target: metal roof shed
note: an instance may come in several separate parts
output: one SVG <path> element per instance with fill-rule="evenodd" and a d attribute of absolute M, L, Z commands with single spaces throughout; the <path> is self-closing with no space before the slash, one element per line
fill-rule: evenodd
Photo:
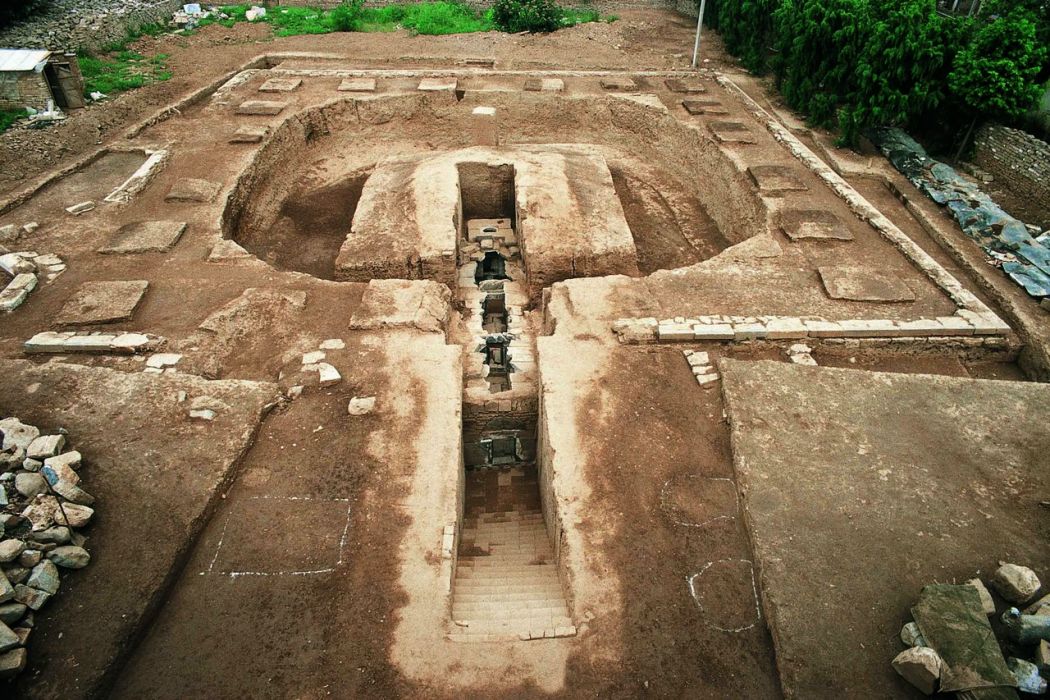
<path fill-rule="evenodd" d="M 48 100 L 53 100 L 56 105 L 64 110 L 84 107 L 83 84 L 75 54 L 65 54 L 35 49 L 0 49 L 0 109 L 15 110 L 31 107 L 40 110 L 46 109 Z"/>

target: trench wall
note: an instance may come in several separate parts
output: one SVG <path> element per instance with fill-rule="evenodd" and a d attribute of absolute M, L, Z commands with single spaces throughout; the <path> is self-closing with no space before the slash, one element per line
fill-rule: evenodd
<path fill-rule="evenodd" d="M 459 103 L 416 93 L 360 99 L 341 98 L 301 111 L 279 124 L 239 177 L 220 220 L 224 237 L 236 240 L 241 227 L 266 228 L 275 218 L 284 194 L 291 189 L 310 152 L 323 139 L 324 148 L 352 148 L 355 140 L 373 138 L 393 132 L 418 133 L 424 128 L 435 148 L 461 148 L 473 145 L 471 135 L 462 128 L 463 113 L 482 101 L 514 117 L 502 119 L 504 143 L 590 143 L 620 149 L 657 164 L 687 187 L 695 188 L 698 198 L 731 246 L 769 229 L 769 212 L 747 176 L 699 125 L 685 125 L 665 110 L 618 96 L 555 97 L 526 92 L 471 95 Z M 337 271 L 337 278 L 364 281 L 373 277 L 437 279 L 454 286 L 458 274 L 454 256 L 437 260 L 391 261 L 392 269 L 363 270 L 354 277 Z M 595 262 L 600 269 L 590 271 L 585 251 L 581 251 L 576 262 L 581 275 L 614 273 L 605 257 Z"/>

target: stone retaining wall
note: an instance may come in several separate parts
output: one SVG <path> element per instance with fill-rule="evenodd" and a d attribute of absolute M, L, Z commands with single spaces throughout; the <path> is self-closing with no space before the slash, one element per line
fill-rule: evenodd
<path fill-rule="evenodd" d="M 48 10 L 14 26 L 0 31 L 0 46 L 12 48 L 44 48 L 52 50 L 93 49 L 123 39 L 128 31 L 152 23 L 165 23 L 170 21 L 173 12 L 183 4 L 182 0 L 52 0 Z"/>
<path fill-rule="evenodd" d="M 1017 197 L 1036 202 L 1050 202 L 1050 144 L 1019 130 L 997 125 L 990 125 L 981 129 L 976 136 L 973 162 L 991 174 Z"/>

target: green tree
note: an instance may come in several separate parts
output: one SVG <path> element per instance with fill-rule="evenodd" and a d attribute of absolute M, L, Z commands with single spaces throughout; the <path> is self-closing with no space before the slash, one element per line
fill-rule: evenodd
<path fill-rule="evenodd" d="M 720 3 L 714 8 L 721 37 L 728 51 L 741 59 L 742 64 L 750 71 L 758 73 L 764 72 L 767 66 L 768 51 L 772 40 L 774 12 L 779 4 L 779 0 L 732 0 Z"/>
<path fill-rule="evenodd" d="M 856 93 L 854 68 L 864 44 L 864 33 L 871 22 L 867 0 L 783 0 L 773 16 L 777 51 L 773 63 L 777 84 L 789 105 L 805 114 L 811 123 L 830 127 L 836 122 L 838 107 Z"/>
<path fill-rule="evenodd" d="M 935 109 L 945 96 L 945 21 L 936 13 L 935 0 L 870 0 L 872 22 L 866 31 L 854 70 L 854 92 L 841 112 L 839 122 L 843 141 L 854 144 L 860 131 L 872 126 L 904 123 Z"/>
<path fill-rule="evenodd" d="M 948 75 L 948 85 L 954 98 L 977 118 L 982 116 L 1007 120 L 1018 118 L 1035 105 L 1043 92 L 1043 86 L 1039 78 L 1047 58 L 1047 47 L 1038 41 L 1036 21 L 1033 15 L 1022 7 L 1004 16 L 998 16 L 985 21 L 979 20 L 971 39 L 955 56 L 951 71 Z"/>

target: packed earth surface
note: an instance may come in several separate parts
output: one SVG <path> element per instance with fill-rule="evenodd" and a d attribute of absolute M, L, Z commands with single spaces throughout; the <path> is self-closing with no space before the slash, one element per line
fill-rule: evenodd
<path fill-rule="evenodd" d="M 356 33 L 274 38 L 269 28 L 246 22 L 136 40 L 135 51 L 166 54 L 174 77 L 90 105 L 47 129 L 12 128 L 0 136 L 0 319 L 0 511 L 0 671 L 3 695 L 28 698 L 457 697 L 922 697 L 904 664 L 901 631 L 927 584 L 961 584 L 978 607 L 973 578 L 990 584 L 993 628 L 1012 606 L 1028 609 L 1049 579 L 1050 315 L 994 266 L 948 215 L 879 156 L 834 147 L 834 136 L 809 127 L 723 54 L 716 34 L 706 35 L 700 69 L 689 67 L 695 19 L 669 10 L 635 10 L 547 35 Z M 1003 562 L 1027 568 L 1036 585 L 1021 596 L 1000 581 Z M 1032 649 L 1004 642 L 1003 655 L 1031 657 Z"/>

